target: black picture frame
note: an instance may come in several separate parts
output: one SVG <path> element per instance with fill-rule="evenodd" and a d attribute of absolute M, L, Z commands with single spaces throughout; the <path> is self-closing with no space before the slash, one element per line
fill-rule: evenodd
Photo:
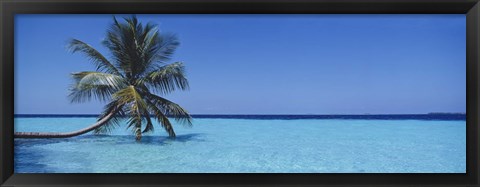
<path fill-rule="evenodd" d="M 0 117 L 1 121 L 0 132 L 0 183 L 4 186 L 133 186 L 256 186 L 264 185 L 269 186 L 289 185 L 293 186 L 366 185 L 418 185 L 423 186 L 428 185 L 475 186 L 479 184 L 479 111 L 479 58 L 480 30 L 479 26 L 480 6 L 477 0 L 314 0 L 173 0 L 42 0 L 3 0 L 0 2 L 1 24 L 0 57 L 1 61 L 0 74 Z M 192 14 L 206 14 L 333 14 L 466 14 L 467 30 L 466 72 L 467 92 L 467 163 L 466 174 L 312 174 L 14 174 L 14 166 L 13 127 L 14 113 L 14 14 Z"/>

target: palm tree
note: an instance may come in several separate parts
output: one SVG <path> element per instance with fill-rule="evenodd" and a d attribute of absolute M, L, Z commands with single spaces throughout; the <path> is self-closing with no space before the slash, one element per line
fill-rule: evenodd
<path fill-rule="evenodd" d="M 59 138 L 75 136 L 92 131 L 96 134 L 109 132 L 120 124 L 125 117 L 128 127 L 133 130 L 137 140 L 141 139 L 143 133 L 152 132 L 154 128 L 152 117 L 167 131 L 170 137 L 176 136 L 168 116 L 185 125 L 192 125 L 192 119 L 188 112 L 177 104 L 166 99 L 162 96 L 177 90 L 186 90 L 190 87 L 185 76 L 185 68 L 181 62 L 167 63 L 180 43 L 175 35 L 160 33 L 155 24 L 149 23 L 144 26 L 138 22 L 137 17 L 133 16 L 121 23 L 113 16 L 113 23 L 107 31 L 106 39 L 101 43 L 110 51 L 112 58 L 110 60 L 88 44 L 73 38 L 69 43 L 69 49 L 74 53 L 79 52 L 84 54 L 96 65 L 96 71 L 89 71 L 72 73 L 74 83 L 71 88 L 69 97 L 73 103 L 81 103 L 95 99 L 107 103 L 97 122 L 91 126 L 78 131 L 67 133 L 49 133 L 19 132 L 14 134 L 16 138 Z"/>

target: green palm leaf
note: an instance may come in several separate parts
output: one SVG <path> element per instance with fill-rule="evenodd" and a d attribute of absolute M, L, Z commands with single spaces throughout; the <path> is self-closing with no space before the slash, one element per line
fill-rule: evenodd
<path fill-rule="evenodd" d="M 146 116 L 145 118 L 146 120 L 146 124 L 145 129 L 141 132 L 144 133 L 152 132 L 154 131 L 154 127 L 152 122 L 150 116 Z"/>
<path fill-rule="evenodd" d="M 72 52 L 72 53 L 81 52 L 85 54 L 90 60 L 94 62 L 97 67 L 97 71 L 100 71 L 116 75 L 121 75 L 115 66 L 114 66 L 99 52 L 95 49 L 89 45 L 81 41 L 76 39 L 72 39 L 69 43 L 69 47 Z"/>
<path fill-rule="evenodd" d="M 145 78 L 144 82 L 149 85 L 158 92 L 162 94 L 168 94 L 178 89 L 183 90 L 188 90 L 189 88 L 188 80 L 185 76 L 185 68 L 182 62 L 176 62 L 162 67 L 147 74 Z"/>
<path fill-rule="evenodd" d="M 78 73 L 72 73 L 72 78 L 74 79 L 74 83 L 70 90 L 69 98 L 70 97 L 72 103 L 79 103 L 96 99 L 102 101 L 108 101 L 111 99 L 111 95 L 123 87 L 127 85 L 125 81 L 122 77 L 115 75 L 106 73 L 96 72 L 80 72 Z"/>
<path fill-rule="evenodd" d="M 184 125 L 191 126 L 192 126 L 192 118 L 188 112 L 188 111 L 183 108 L 179 105 L 166 99 L 159 96 L 152 94 L 150 94 L 147 96 L 150 102 L 162 111 L 162 114 L 169 116 L 171 116 L 177 121 Z"/>
<path fill-rule="evenodd" d="M 163 113 L 161 109 L 159 108 L 153 103 L 149 101 L 147 101 L 149 108 L 152 112 L 158 122 L 164 129 L 164 130 L 168 132 L 169 136 L 173 138 L 177 136 L 176 135 L 173 129 L 172 125 L 167 116 Z"/>
<path fill-rule="evenodd" d="M 99 117 L 98 121 L 102 119 L 106 116 L 111 113 L 115 113 L 118 114 L 114 116 L 109 120 L 102 126 L 94 130 L 94 134 L 102 134 L 109 133 L 115 128 L 120 126 L 124 119 L 125 114 L 123 110 L 121 104 L 120 106 L 117 100 L 113 100 L 113 101 L 109 103 L 105 106 L 104 111 Z"/>

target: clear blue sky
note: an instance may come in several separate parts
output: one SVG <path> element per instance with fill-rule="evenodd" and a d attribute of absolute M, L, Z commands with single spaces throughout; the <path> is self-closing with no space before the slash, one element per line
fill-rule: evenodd
<path fill-rule="evenodd" d="M 188 78 L 191 86 L 190 91 L 173 93 L 164 97 L 180 104 L 193 114 L 364 114 L 450 112 L 466 112 L 466 68 L 465 15 L 137 15 L 140 21 L 158 23 L 161 31 L 178 33 L 181 43 L 172 61 L 182 61 L 186 65 Z M 17 15 L 15 19 L 15 114 L 97 114 L 103 109 L 103 103 L 93 102 L 82 104 L 71 104 L 68 99 L 68 88 L 72 82 L 70 78 L 70 72 L 95 70 L 94 66 L 82 54 L 71 54 L 66 49 L 67 41 L 72 38 L 80 39 L 109 56 L 101 42 L 112 19 L 112 15 Z"/>

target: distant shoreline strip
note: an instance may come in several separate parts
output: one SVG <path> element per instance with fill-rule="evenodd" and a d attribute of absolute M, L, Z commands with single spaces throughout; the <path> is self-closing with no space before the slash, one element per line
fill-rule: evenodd
<path fill-rule="evenodd" d="M 348 119 L 371 120 L 461 120 L 466 121 L 466 114 L 384 114 L 362 115 L 200 115 L 196 115 L 190 115 L 194 118 L 203 119 L 201 118 L 218 119 L 244 119 L 267 120 L 287 120 L 310 119 Z M 88 114 L 15 114 L 14 118 L 86 118 L 97 117 L 100 115 Z"/>

